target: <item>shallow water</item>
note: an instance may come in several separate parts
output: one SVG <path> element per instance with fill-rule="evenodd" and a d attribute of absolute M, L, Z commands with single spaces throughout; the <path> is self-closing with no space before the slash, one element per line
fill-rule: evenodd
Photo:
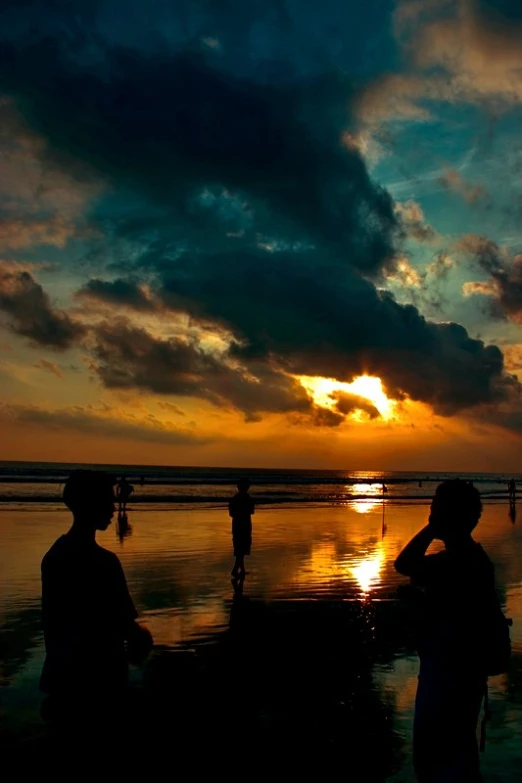
<path fill-rule="evenodd" d="M 364 674 L 356 674 L 367 690 L 360 694 L 361 703 L 368 704 L 367 725 L 376 727 L 375 743 L 385 748 L 381 779 L 406 783 L 413 780 L 410 761 L 412 713 L 418 667 L 401 616 L 395 590 L 403 580 L 393 571 L 393 561 L 404 544 L 425 521 L 428 507 L 421 503 L 387 504 L 384 519 L 381 502 L 363 502 L 335 508 L 260 508 L 254 518 L 253 546 L 242 595 L 233 600 L 230 572 L 233 562 L 229 521 L 225 509 L 177 510 L 136 506 L 128 510 L 132 534 L 120 541 L 115 524 L 97 540 L 119 554 L 142 621 L 150 628 L 157 646 L 146 668 L 131 672 L 137 684 L 154 671 L 157 678 L 172 654 L 209 655 L 208 650 L 222 650 L 227 634 L 248 616 L 250 640 L 257 638 L 251 627 L 258 622 L 267 643 L 297 663 L 306 659 L 306 676 L 300 672 L 299 690 L 314 700 L 327 691 L 332 707 L 332 742 L 348 748 L 352 738 L 343 736 L 336 710 L 347 710 L 345 695 L 353 686 L 336 687 L 344 668 L 362 666 L 359 659 L 344 663 L 342 656 L 358 642 L 353 629 L 367 636 Z M 39 610 L 41 556 L 68 525 L 67 511 L 5 505 L 0 516 L 0 684 L 0 719 L 4 732 L 30 736 L 40 727 L 38 679 L 44 655 Z M 512 617 L 513 661 L 511 673 L 491 680 L 492 719 L 482 766 L 487 781 L 519 781 L 522 774 L 522 529 L 509 521 L 507 504 L 487 503 L 476 536 L 495 563 L 498 587 L 508 615 Z M 258 708 L 269 721 L 288 713 L 292 684 L 287 677 L 289 691 L 279 687 L 277 700 Z M 330 656 L 332 681 L 324 684 L 324 655 Z M 350 748 L 350 764 L 356 764 L 357 748 Z M 337 634 L 341 625 L 349 636 L 340 641 Z M 300 705 L 303 723 L 313 720 Z"/>

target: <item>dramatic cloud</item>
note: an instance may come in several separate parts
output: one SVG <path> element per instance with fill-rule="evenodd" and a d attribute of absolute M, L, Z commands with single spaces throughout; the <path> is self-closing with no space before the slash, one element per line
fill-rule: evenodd
<path fill-rule="evenodd" d="M 184 311 L 202 321 L 213 319 L 233 330 L 242 345 L 236 350 L 239 357 L 276 357 L 286 371 L 299 375 L 316 375 L 350 382 L 354 376 L 366 373 L 382 377 L 393 398 L 405 393 L 414 399 L 430 403 L 437 411 L 447 414 L 478 403 L 502 398 L 504 381 L 502 352 L 497 348 L 471 338 L 462 326 L 452 323 L 430 323 L 423 318 L 415 307 L 399 305 L 389 293 L 381 291 L 334 258 L 322 257 L 321 274 L 317 274 L 316 252 L 267 253 L 253 252 L 222 256 L 204 256 L 179 258 L 175 266 L 164 271 L 162 296 L 167 306 Z"/>
<path fill-rule="evenodd" d="M 93 277 L 78 292 L 87 305 L 95 301 L 136 311 L 136 322 L 91 323 L 86 341 L 94 370 L 103 385 L 112 389 L 140 389 L 164 395 L 196 397 L 241 410 L 251 421 L 264 412 L 278 412 L 335 426 L 356 402 L 340 398 L 337 411 L 318 410 L 292 376 L 321 376 L 347 382 L 364 373 L 378 375 L 394 399 L 405 395 L 430 404 L 443 415 L 502 400 L 512 387 L 499 349 L 472 338 L 458 323 L 428 323 L 416 307 L 400 305 L 390 293 L 376 289 L 394 272 L 409 286 L 416 284 L 415 270 L 400 253 L 403 238 L 432 241 L 434 233 L 414 200 L 396 206 L 388 193 L 371 180 L 357 144 L 347 141 L 355 123 L 352 109 L 354 86 L 339 67 L 299 67 L 288 72 L 273 64 L 261 75 L 240 35 L 236 43 L 246 60 L 239 68 L 219 30 L 197 34 L 195 47 L 147 34 L 129 36 L 124 43 L 100 24 L 101 5 L 66 15 L 66 4 L 58 3 L 60 14 L 52 13 L 17 39 L 3 41 L 1 86 L 10 94 L 39 139 L 45 139 L 45 156 L 56 169 L 82 181 L 86 171 L 95 170 L 107 187 L 106 199 L 93 220 L 103 239 L 81 259 Z M 46 295 L 27 271 L 17 284 L 24 294 L 5 305 L 19 334 L 42 335 L 41 323 L 23 322 L 21 302 L 34 298 L 38 305 L 23 312 L 54 316 L 62 326 L 61 348 L 82 336 L 82 329 L 64 313 L 53 311 Z M 200 339 L 171 335 L 168 317 L 187 317 L 200 327 L 231 335 L 226 347 L 213 350 Z M 414 89 L 408 74 L 390 77 L 399 103 L 422 116 L 425 109 L 415 101 L 425 95 L 424 75 Z M 162 316 L 163 333 L 142 327 L 148 310 Z M 444 95 L 444 74 L 432 78 Z M 220 47 L 208 46 L 210 37 L 220 41 Z M 421 24 L 431 23 L 423 10 Z"/>
<path fill-rule="evenodd" d="M 437 238 L 437 233 L 432 226 L 425 221 L 424 213 L 419 203 L 413 200 L 409 200 L 404 202 L 397 202 L 395 205 L 395 210 L 401 221 L 406 235 L 420 242 L 431 242 Z"/>
<path fill-rule="evenodd" d="M 466 296 L 477 294 L 491 297 L 490 312 L 493 317 L 500 318 L 508 318 L 516 323 L 522 323 L 522 254 L 512 256 L 489 238 L 473 235 L 469 235 L 461 240 L 460 249 L 468 253 L 479 267 L 490 275 L 490 280 L 464 283 L 463 292 Z"/>
<path fill-rule="evenodd" d="M 158 308 L 158 304 L 154 299 L 149 289 L 144 285 L 135 280 L 130 280 L 119 278 L 110 282 L 97 279 L 90 279 L 81 290 L 77 292 L 76 297 L 91 300 L 97 300 L 118 307 L 128 307 L 140 311 L 151 311 Z"/>
<path fill-rule="evenodd" d="M 498 8 L 481 0 L 401 0 L 397 5 L 395 17 L 397 38 L 402 48 L 405 64 L 404 72 L 387 74 L 374 80 L 361 94 L 359 100 L 360 115 L 364 121 L 373 123 L 388 119 L 425 120 L 430 118 L 429 102 L 440 101 L 478 103 L 487 102 L 496 108 L 517 104 L 522 98 L 522 23 L 515 7 L 515 14 L 509 14 L 508 6 L 504 5 L 504 15 Z"/>
<path fill-rule="evenodd" d="M 193 221 L 201 209 L 196 196 L 205 190 L 247 195 L 261 218 L 268 207 L 275 234 L 299 232 L 299 240 L 318 241 L 342 254 L 351 265 L 370 274 L 393 262 L 395 219 L 390 194 L 371 181 L 359 152 L 342 145 L 341 132 L 348 121 L 347 97 L 351 88 L 347 81 L 331 75 L 288 86 L 268 86 L 240 80 L 235 73 L 211 68 L 203 55 L 171 54 L 160 48 L 156 57 L 135 49 L 123 49 L 105 44 L 98 60 L 92 55 L 88 33 L 83 40 L 76 29 L 77 42 L 73 53 L 62 37 L 32 42 L 22 47 L 4 41 L 3 88 L 30 102 L 30 121 L 63 155 L 72 154 L 100 171 L 110 182 L 131 188 Z"/>
<path fill-rule="evenodd" d="M 16 108 L 12 100 L 0 94 L 0 251 L 4 256 L 40 246 L 63 248 L 73 236 L 85 236 L 87 231 L 85 212 L 86 205 L 103 190 L 101 183 L 93 178 L 86 168 L 76 165 L 72 174 L 53 160 L 47 141 L 31 129 Z"/>
<path fill-rule="evenodd" d="M 400 258 L 396 264 L 396 269 L 385 277 L 389 280 L 400 283 L 403 287 L 414 288 L 419 287 L 422 283 L 422 277 L 406 258 Z"/>
<path fill-rule="evenodd" d="M 361 411 L 364 413 L 371 419 L 379 418 L 380 414 L 377 408 L 367 400 L 357 395 L 353 395 L 341 392 L 338 392 L 335 396 L 337 410 L 341 413 L 346 415 L 357 411 Z"/>
<path fill-rule="evenodd" d="M 66 349 L 84 334 L 84 327 L 70 318 L 66 313 L 53 307 L 48 295 L 28 271 L 16 271 L 12 267 L 0 265 L 0 310 L 8 316 L 7 327 L 15 333 L 28 338 L 36 344 L 62 350 Z"/>
<path fill-rule="evenodd" d="M 496 296 L 497 292 L 497 285 L 492 281 L 471 281 L 463 283 L 462 292 L 465 298 L 475 295 L 492 296 Z"/>
<path fill-rule="evenodd" d="M 232 356 L 216 355 L 203 351 L 197 343 L 174 339 L 164 340 L 156 338 L 144 330 L 132 326 L 127 320 L 102 324 L 96 328 L 94 352 L 96 371 L 105 387 L 116 389 L 132 388 L 145 389 L 158 394 L 195 397 L 207 400 L 217 405 L 233 406 L 243 411 L 248 419 L 255 418 L 259 412 L 312 412 L 311 401 L 300 384 L 280 371 L 271 368 L 268 360 L 256 360 L 252 358 L 241 366 Z"/>

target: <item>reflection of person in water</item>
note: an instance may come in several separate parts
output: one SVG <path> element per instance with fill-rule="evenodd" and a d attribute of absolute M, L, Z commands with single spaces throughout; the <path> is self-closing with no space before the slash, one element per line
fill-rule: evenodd
<path fill-rule="evenodd" d="M 116 531 L 121 544 L 123 544 L 124 539 L 130 537 L 132 534 L 132 527 L 129 521 L 127 513 L 123 514 L 119 514 L 117 520 L 117 524 Z"/>
<path fill-rule="evenodd" d="M 474 782 L 480 781 L 479 760 L 476 732 L 480 709 L 487 682 L 486 619 L 500 609 L 495 591 L 493 565 L 480 545 L 474 541 L 471 534 L 479 520 L 482 508 L 479 492 L 468 481 L 452 480 L 439 484 L 432 503 L 429 523 L 408 543 L 395 562 L 396 571 L 411 577 L 413 585 L 423 588 L 419 643 L 420 669 L 416 699 L 414 729 L 414 761 L 418 782 L 445 780 Z M 425 555 L 434 538 L 445 543 L 445 550 L 433 555 Z"/>
<path fill-rule="evenodd" d="M 241 478 L 237 484 L 238 493 L 229 501 L 229 514 L 232 519 L 232 532 L 235 560 L 234 566 L 231 573 L 234 578 L 244 578 L 246 573 L 244 562 L 244 557 L 251 554 L 252 530 L 251 516 L 255 513 L 255 505 L 253 500 L 249 493 L 250 484 L 249 480 L 245 478 Z"/>
<path fill-rule="evenodd" d="M 126 515 L 126 509 L 127 503 L 130 497 L 134 490 L 134 487 L 127 480 L 125 476 L 123 476 L 117 485 L 116 495 L 119 503 L 118 516 L 121 517 Z"/>
<path fill-rule="evenodd" d="M 129 594 L 123 570 L 117 556 L 98 545 L 95 539 L 97 530 L 105 530 L 109 525 L 115 510 L 114 479 L 102 471 L 77 470 L 70 475 L 64 487 L 63 500 L 73 514 L 72 527 L 53 544 L 42 560 L 42 607 L 46 656 L 40 683 L 41 689 L 53 699 L 55 707 L 65 708 L 67 713 L 85 710 L 87 703 L 99 710 L 102 704 L 113 702 L 126 689 L 128 660 L 138 663 L 146 657 L 152 645 L 150 633 L 136 622 L 137 613 Z"/>

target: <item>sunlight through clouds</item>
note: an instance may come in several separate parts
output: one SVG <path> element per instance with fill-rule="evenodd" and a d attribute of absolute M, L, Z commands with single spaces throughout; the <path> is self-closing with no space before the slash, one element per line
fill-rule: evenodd
<path fill-rule="evenodd" d="M 382 418 L 386 420 L 393 419 L 397 402 L 387 397 L 386 393 L 384 392 L 381 379 L 371 376 L 363 375 L 356 378 L 350 383 L 344 383 L 333 379 L 305 376 L 298 376 L 299 383 L 312 395 L 315 404 L 325 408 L 336 409 L 336 394 L 341 393 L 368 400 L 377 410 Z M 349 415 L 356 420 L 364 420 L 364 412 L 355 405 L 354 411 Z"/>

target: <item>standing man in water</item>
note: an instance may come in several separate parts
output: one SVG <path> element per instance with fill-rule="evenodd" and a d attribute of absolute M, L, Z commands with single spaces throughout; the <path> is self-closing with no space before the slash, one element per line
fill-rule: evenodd
<path fill-rule="evenodd" d="M 126 517 L 126 507 L 131 495 L 134 491 L 134 487 L 128 481 L 124 475 L 117 485 L 117 491 L 116 491 L 118 502 L 119 500 L 118 518 Z"/>
<path fill-rule="evenodd" d="M 251 517 L 255 512 L 255 505 L 253 500 L 249 493 L 250 481 L 246 478 L 241 478 L 237 483 L 238 493 L 229 501 L 229 515 L 232 519 L 232 533 L 235 561 L 234 566 L 231 573 L 233 578 L 244 578 L 246 573 L 244 562 L 244 557 L 251 554 L 252 530 L 252 524 Z"/>
<path fill-rule="evenodd" d="M 68 532 L 58 538 L 42 560 L 42 609 L 46 656 L 40 682 L 41 689 L 49 695 L 54 713 L 63 723 L 73 725 L 79 719 L 87 719 L 95 713 L 97 722 L 108 719 L 112 707 L 119 703 L 126 688 L 129 657 L 135 664 L 145 659 L 152 646 L 151 634 L 136 622 L 137 613 L 128 591 L 125 577 L 118 556 L 96 544 L 96 532 L 108 529 L 115 511 L 114 478 L 103 471 L 75 470 L 66 480 L 62 498 L 74 517 Z M 85 724 L 96 730 L 99 725 Z"/>
<path fill-rule="evenodd" d="M 471 536 L 481 516 L 482 506 L 478 490 L 467 481 L 451 480 L 439 484 L 433 499 L 428 523 L 406 546 L 396 560 L 395 567 L 398 572 L 410 577 L 414 586 L 423 589 L 418 646 L 420 665 L 414 718 L 414 765 L 419 783 L 450 781 L 461 783 L 477 783 L 481 781 L 476 731 L 482 700 L 485 693 L 488 675 L 500 672 L 491 668 L 498 665 L 502 672 L 503 662 L 492 661 L 498 650 L 492 648 L 498 638 L 509 647 L 509 632 L 495 592 L 494 567 L 483 549 Z M 446 549 L 436 554 L 425 554 L 431 544 L 436 538 L 444 543 Z"/>

